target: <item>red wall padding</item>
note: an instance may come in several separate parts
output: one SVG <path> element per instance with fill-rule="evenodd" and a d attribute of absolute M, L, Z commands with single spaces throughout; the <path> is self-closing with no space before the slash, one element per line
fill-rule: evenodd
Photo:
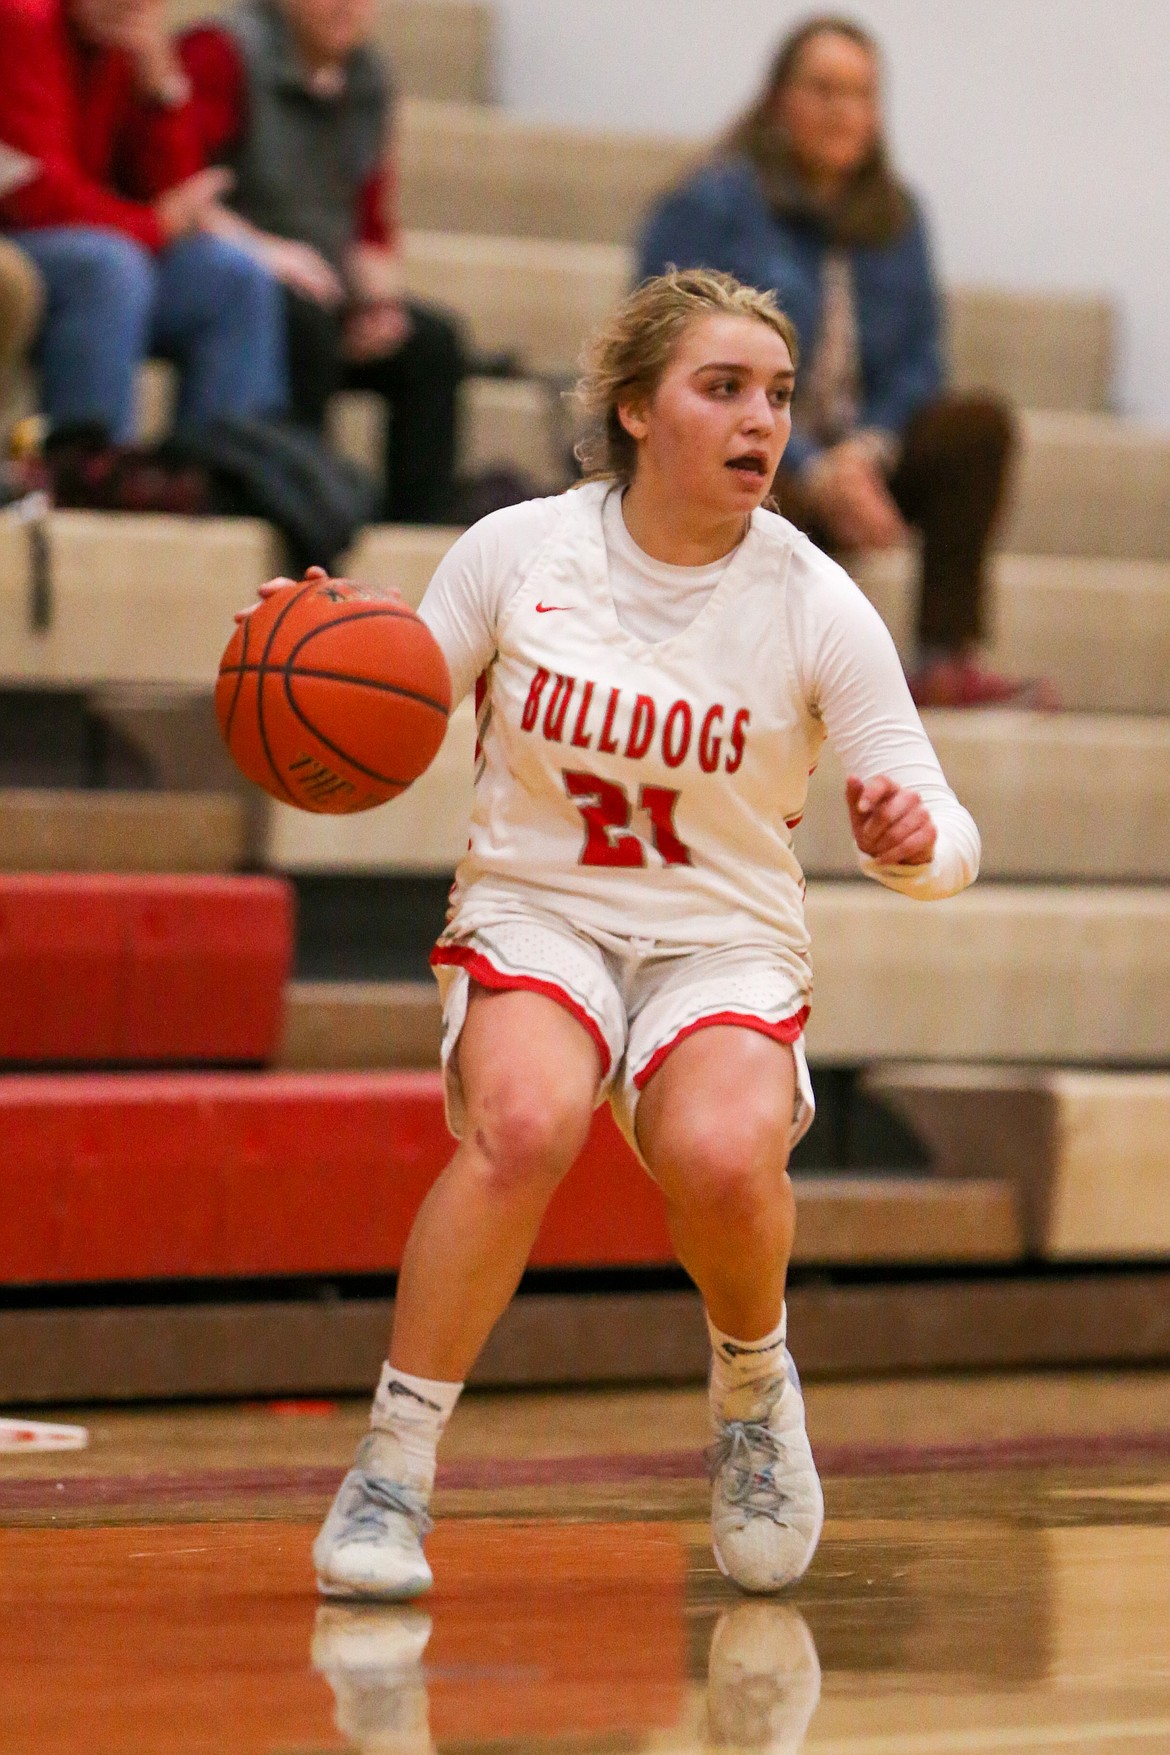
<path fill-rule="evenodd" d="M 351 1273 L 396 1269 L 414 1212 L 451 1153 L 437 1072 L 436 1073 L 15 1075 L 0 1081 L 0 1281 L 12 1283 Z M 536 1266 L 587 1266 L 668 1262 L 672 1258 L 661 1196 L 635 1161 L 605 1110 L 598 1113 L 585 1150 L 552 1201 L 531 1260 Z"/>
<path fill-rule="evenodd" d="M 283 880 L 256 877 L 24 874 L 0 876 L 0 1059 L 23 1061 L 265 1061 L 276 1051 L 281 1023 L 284 985 L 292 962 L 294 896 Z"/>

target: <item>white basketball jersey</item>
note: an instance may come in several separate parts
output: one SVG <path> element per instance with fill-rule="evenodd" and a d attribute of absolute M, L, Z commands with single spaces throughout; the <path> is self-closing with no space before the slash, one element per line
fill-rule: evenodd
<path fill-rule="evenodd" d="M 674 636 L 650 645 L 622 629 L 610 593 L 602 511 L 608 483 L 567 493 L 553 535 L 535 549 L 525 576 L 504 610 L 479 714 L 480 748 L 468 852 L 457 873 L 452 909 L 461 924 L 474 928 L 477 901 L 517 885 L 583 926 L 626 937 L 692 944 L 778 938 L 802 964 L 807 960 L 802 874 L 791 843 L 824 734 L 802 699 L 787 633 L 785 590 L 796 532 L 780 517 L 760 511 L 696 619 Z"/>

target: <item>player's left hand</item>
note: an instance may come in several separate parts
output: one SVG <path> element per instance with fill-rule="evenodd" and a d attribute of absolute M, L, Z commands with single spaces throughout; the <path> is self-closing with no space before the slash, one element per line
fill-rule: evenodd
<path fill-rule="evenodd" d="M 882 864 L 927 865 L 933 858 L 937 837 L 933 821 L 917 793 L 899 786 L 887 776 L 879 775 L 865 782 L 853 775 L 846 781 L 846 797 L 854 840 L 862 853 Z"/>

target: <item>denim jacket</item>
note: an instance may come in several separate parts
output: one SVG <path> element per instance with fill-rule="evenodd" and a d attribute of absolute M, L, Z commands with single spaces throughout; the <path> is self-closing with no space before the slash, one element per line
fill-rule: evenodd
<path fill-rule="evenodd" d="M 766 203 L 754 167 L 743 157 L 714 161 L 660 201 L 648 217 L 639 246 L 639 277 L 662 273 L 669 264 L 679 268 L 702 266 L 730 273 L 746 283 L 775 290 L 780 305 L 794 321 L 805 359 L 815 350 L 821 315 L 822 266 L 829 240 L 817 225 L 782 219 Z M 915 205 L 911 224 L 891 245 L 849 248 L 857 318 L 862 399 L 859 425 L 900 435 L 915 412 L 939 395 L 943 382 L 940 304 L 923 216 Z M 784 461 L 798 472 L 818 453 L 816 442 L 795 428 Z"/>

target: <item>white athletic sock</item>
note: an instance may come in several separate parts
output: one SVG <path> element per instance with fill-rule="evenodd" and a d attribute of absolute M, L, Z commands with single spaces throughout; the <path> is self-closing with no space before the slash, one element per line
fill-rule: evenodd
<path fill-rule="evenodd" d="M 383 1367 L 371 1412 L 371 1428 L 381 1441 L 374 1447 L 379 1473 L 429 1494 L 434 1482 L 437 1444 L 461 1394 L 463 1383 L 421 1378 L 393 1368 L 386 1362 Z"/>
<path fill-rule="evenodd" d="M 713 1356 L 709 1384 L 709 1398 L 713 1422 L 717 1424 L 725 1420 L 756 1418 L 766 1405 L 778 1379 L 785 1374 L 783 1356 L 786 1334 L 786 1309 L 782 1308 L 780 1322 L 771 1333 L 754 1341 L 742 1341 L 723 1333 L 707 1318 Z"/>

